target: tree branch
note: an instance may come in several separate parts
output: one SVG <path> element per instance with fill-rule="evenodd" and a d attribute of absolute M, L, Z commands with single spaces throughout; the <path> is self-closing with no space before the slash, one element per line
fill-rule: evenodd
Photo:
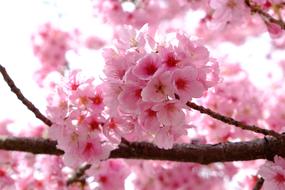
<path fill-rule="evenodd" d="M 20 90 L 15 84 L 14 82 L 6 71 L 5 67 L 3 67 L 0 63 L 0 71 L 4 79 L 10 88 L 11 90 L 24 105 L 31 111 L 35 114 L 36 118 L 37 118 L 44 122 L 46 125 L 51 126 L 52 124 L 52 122 L 41 113 L 38 108 L 35 107 L 32 102 L 31 102 L 26 98 L 25 97 Z"/>
<path fill-rule="evenodd" d="M 272 130 L 269 130 L 258 127 L 254 125 L 248 125 L 242 122 L 236 120 L 230 117 L 225 116 L 213 111 L 212 110 L 208 108 L 203 108 L 205 107 L 196 104 L 192 102 L 187 102 L 186 104 L 187 106 L 200 112 L 201 113 L 206 114 L 216 119 L 228 124 L 233 125 L 242 129 L 251 131 L 265 135 L 268 135 L 281 139 L 284 137 L 282 135 Z"/>
<path fill-rule="evenodd" d="M 79 182 L 84 184 L 81 185 L 84 185 L 86 183 L 85 178 L 85 171 L 89 169 L 90 169 L 91 165 L 89 164 L 83 164 L 82 166 L 78 168 L 75 172 L 67 181 L 66 185 L 68 186 L 74 183 Z"/>
<path fill-rule="evenodd" d="M 265 180 L 261 177 L 259 178 L 258 179 L 253 189 L 254 190 L 260 190 L 262 188 L 264 181 Z"/>
<path fill-rule="evenodd" d="M 44 154 L 57 155 L 61 155 L 65 152 L 61 150 L 56 148 L 57 142 L 52 140 L 40 138 L 35 138 L 17 137 L 0 137 L 0 149 L 5 150 L 16 151 L 20 151 L 27 152 L 35 154 Z"/>
<path fill-rule="evenodd" d="M 245 142 L 232 142 L 213 144 L 175 144 L 173 148 L 167 150 L 158 148 L 158 147 L 150 143 L 142 142 L 134 142 L 122 141 L 118 148 L 112 151 L 109 158 L 141 159 L 150 160 L 165 160 L 183 162 L 190 162 L 204 164 L 208 164 L 216 162 L 244 161 L 260 159 L 265 159 L 272 160 L 275 155 L 285 157 L 285 144 L 282 140 L 274 138 L 266 138 L 262 139 L 257 139 Z M 61 155 L 65 152 L 56 148 L 56 141 L 46 139 L 38 138 L 2 137 L 0 140 L 0 150 L 21 151 L 37 154 L 42 154 Z"/>
<path fill-rule="evenodd" d="M 261 9 L 259 5 L 255 4 L 251 4 L 251 0 L 245 0 L 245 4 L 249 7 L 252 13 L 256 13 L 260 15 L 266 20 L 269 22 L 274 23 L 278 25 L 284 30 L 285 30 L 285 23 L 280 19 L 276 19 L 269 14 L 265 12 Z"/>

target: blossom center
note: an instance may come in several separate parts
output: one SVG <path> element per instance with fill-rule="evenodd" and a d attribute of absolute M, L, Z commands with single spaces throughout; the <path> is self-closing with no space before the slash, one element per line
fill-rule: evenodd
<path fill-rule="evenodd" d="M 175 67 L 179 61 L 174 58 L 173 54 L 168 54 L 166 61 L 166 65 L 169 67 Z"/>
<path fill-rule="evenodd" d="M 159 93 L 165 94 L 164 93 L 164 88 L 165 88 L 163 84 L 161 83 L 159 83 L 156 85 L 155 86 L 156 91 L 154 92 Z"/>
<path fill-rule="evenodd" d="M 95 97 L 89 98 L 92 100 L 93 104 L 98 105 L 100 105 L 101 104 L 103 100 L 101 96 L 97 95 L 93 96 Z"/>
<path fill-rule="evenodd" d="M 181 79 L 177 79 L 175 82 L 175 84 L 178 90 L 179 89 L 185 89 L 187 85 L 187 82 L 185 80 Z"/>
<path fill-rule="evenodd" d="M 89 124 L 89 126 L 92 131 L 100 129 L 99 128 L 99 124 L 96 120 L 92 120 Z"/>
<path fill-rule="evenodd" d="M 87 143 L 86 144 L 84 150 L 85 153 L 90 152 L 93 148 L 93 144 L 89 142 Z"/>
<path fill-rule="evenodd" d="M 277 173 L 274 178 L 277 182 L 282 183 L 284 183 L 285 181 L 285 176 L 279 173 Z"/>
<path fill-rule="evenodd" d="M 149 64 L 145 67 L 145 71 L 147 75 L 152 75 L 156 72 L 157 68 L 155 65 L 156 64 L 151 63 Z"/>
<path fill-rule="evenodd" d="M 237 2 L 236 4 L 235 0 L 228 0 L 227 5 L 226 3 L 227 7 L 230 7 L 228 8 L 233 9 L 237 6 Z"/>
<path fill-rule="evenodd" d="M 148 116 L 151 117 L 155 117 L 156 116 L 156 112 L 150 109 L 148 109 L 147 112 Z"/>

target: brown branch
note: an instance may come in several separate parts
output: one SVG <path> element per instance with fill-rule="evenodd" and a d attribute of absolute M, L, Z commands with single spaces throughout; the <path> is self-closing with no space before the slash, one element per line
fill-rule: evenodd
<path fill-rule="evenodd" d="M 265 135 L 269 135 L 274 137 L 282 139 L 283 137 L 282 135 L 272 130 L 269 130 L 258 127 L 254 125 L 248 125 L 242 122 L 236 120 L 230 117 L 225 116 L 213 111 L 212 110 L 208 108 L 203 108 L 205 107 L 196 104 L 192 102 L 187 102 L 186 104 L 187 106 L 200 112 L 201 113 L 206 114 L 218 120 L 228 124 L 233 125 L 242 129 L 251 131 Z"/>
<path fill-rule="evenodd" d="M 56 148 L 57 142 L 48 139 L 38 138 L 15 137 L 0 137 L 0 149 L 5 150 L 19 151 L 28 152 L 35 154 L 42 154 L 61 155 L 65 152 Z"/>
<path fill-rule="evenodd" d="M 85 182 L 86 184 L 85 179 L 85 171 L 89 169 L 90 169 L 91 165 L 89 164 L 83 164 L 82 166 L 78 168 L 75 172 L 67 181 L 66 185 L 68 186 L 72 184 L 77 182 L 82 183 L 80 184 L 84 186 Z"/>
<path fill-rule="evenodd" d="M 216 162 L 244 161 L 260 159 L 265 159 L 272 160 L 275 155 L 285 157 L 285 144 L 282 140 L 274 138 L 266 138 L 262 139 L 257 139 L 245 142 L 231 142 L 215 144 L 175 144 L 173 148 L 167 150 L 158 148 L 158 147 L 150 143 L 142 142 L 134 142 L 122 141 L 118 148 L 112 151 L 109 158 L 141 159 L 148 160 L 163 160 L 183 162 L 190 162 L 204 164 L 208 164 Z M 56 148 L 56 141 L 52 141 L 47 139 L 35 138 L 21 138 L 12 137 L 8 138 L 0 138 L 0 150 L 21 151 L 37 154 L 42 154 L 61 155 L 65 152 Z"/>
<path fill-rule="evenodd" d="M 24 105 L 31 111 L 35 114 L 36 118 L 37 118 L 44 122 L 46 125 L 51 126 L 52 124 L 52 122 L 41 113 L 38 108 L 35 107 L 32 102 L 31 102 L 26 98 L 25 97 L 20 90 L 15 84 L 14 82 L 6 71 L 5 67 L 3 67 L 0 63 L 0 71 L 4 79 L 10 88 L 11 90 Z"/>
<path fill-rule="evenodd" d="M 280 19 L 276 19 L 269 14 L 263 11 L 259 5 L 255 4 L 251 4 L 250 0 L 245 0 L 245 4 L 249 7 L 252 13 L 256 13 L 260 15 L 269 22 L 274 23 L 278 25 L 284 30 L 285 30 L 285 23 Z"/>
<path fill-rule="evenodd" d="M 260 179 L 259 177 L 253 189 L 254 190 L 261 190 L 262 186 L 263 186 L 264 180 L 261 176 Z"/>

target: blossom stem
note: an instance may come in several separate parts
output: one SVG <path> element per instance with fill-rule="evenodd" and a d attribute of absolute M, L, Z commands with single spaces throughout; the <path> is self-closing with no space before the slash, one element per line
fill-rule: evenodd
<path fill-rule="evenodd" d="M 6 83 L 7 83 L 11 90 L 17 97 L 29 110 L 33 112 L 36 117 L 37 118 L 44 122 L 46 125 L 51 126 L 52 124 L 52 122 L 40 112 L 38 108 L 34 106 L 32 102 L 27 99 L 22 93 L 18 87 L 17 87 L 12 79 L 7 72 L 5 68 L 0 63 L 0 71 Z"/>
<path fill-rule="evenodd" d="M 84 185 L 85 181 L 85 171 L 89 169 L 90 169 L 91 165 L 92 164 L 86 164 L 88 163 L 84 164 L 78 168 L 75 172 L 67 181 L 66 185 L 68 186 L 76 182 L 84 183 L 81 185 Z"/>
<path fill-rule="evenodd" d="M 269 14 L 265 12 L 257 5 L 251 4 L 250 0 L 245 0 L 245 4 L 249 7 L 252 13 L 256 13 L 260 15 L 265 19 L 270 22 L 278 25 L 284 30 L 285 30 L 285 23 L 280 19 L 276 19 Z"/>
<path fill-rule="evenodd" d="M 230 117 L 226 116 L 223 115 L 213 111 L 210 109 L 196 104 L 192 102 L 187 102 L 186 104 L 187 106 L 200 112 L 201 113 L 206 114 L 218 120 L 228 124 L 233 125 L 242 129 L 251 131 L 265 135 L 268 135 L 281 139 L 284 137 L 282 135 L 272 130 L 263 129 L 254 125 L 248 125 L 242 122 L 236 120 Z"/>
<path fill-rule="evenodd" d="M 261 176 L 257 181 L 253 189 L 254 190 L 261 190 L 262 186 L 263 186 L 264 180 Z"/>

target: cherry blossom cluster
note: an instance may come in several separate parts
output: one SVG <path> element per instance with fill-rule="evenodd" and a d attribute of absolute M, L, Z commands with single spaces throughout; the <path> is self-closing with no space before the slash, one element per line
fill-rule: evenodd
<path fill-rule="evenodd" d="M 284 2 L 277 0 L 278 1 L 262 0 L 210 0 L 209 2 L 199 1 L 200 3 L 199 10 L 204 10 L 205 16 L 201 19 L 199 24 L 196 30 L 196 34 L 208 42 L 230 41 L 238 45 L 243 44 L 248 36 L 256 36 L 261 34 L 267 31 L 272 39 L 279 39 L 283 36 L 284 37 L 284 23 L 282 19 L 285 15 L 284 6 Z M 282 42 L 277 42 L 278 44 L 280 43 L 284 44 L 284 38 Z M 275 19 L 274 23 L 271 19 Z"/>
<path fill-rule="evenodd" d="M 239 65 L 235 64 L 225 64 L 221 66 L 221 74 L 223 77 L 223 82 L 219 84 L 213 89 L 208 91 L 207 96 L 200 100 L 201 104 L 215 111 L 224 115 L 245 123 L 254 125 L 259 124 L 262 118 L 262 111 L 263 105 L 261 101 L 261 91 L 256 88 L 250 81 L 246 72 Z M 198 134 L 204 137 L 207 142 L 216 143 L 229 141 L 227 140 L 241 139 L 245 140 L 253 138 L 255 134 L 251 132 L 245 131 L 235 127 L 225 124 L 224 123 L 211 118 L 205 115 L 201 116 L 200 114 L 194 113 L 196 118 L 194 124 L 200 127 L 195 128 Z M 193 113 L 191 118 L 194 118 Z"/>
<path fill-rule="evenodd" d="M 17 152 L 0 151 L 0 189 L 7 190 L 26 190 L 30 189 L 41 190 L 80 190 L 83 188 L 87 190 L 98 188 L 105 190 L 120 189 L 124 189 L 124 183 L 125 179 L 129 174 L 129 166 L 122 160 L 110 160 L 102 162 L 88 172 L 85 183 L 73 183 L 67 186 L 67 182 L 70 177 L 75 171 L 65 166 L 62 157 L 47 155 L 34 155 L 25 153 Z M 8 129 L 7 125 L 13 125 L 13 121 L 9 120 L 0 121 L 1 131 L 0 130 L 1 136 L 24 136 L 28 134 L 31 137 L 42 137 L 45 133 L 42 126 L 36 126 L 32 128 L 27 128 L 20 131 L 12 132 Z"/>
<path fill-rule="evenodd" d="M 264 98 L 264 107 L 266 108 L 263 114 L 263 117 L 265 122 L 265 126 L 276 131 L 283 132 L 285 131 L 284 125 L 285 123 L 285 119 L 284 115 L 285 113 L 283 108 L 284 106 L 285 100 L 284 91 L 283 80 L 278 84 L 274 83 L 275 87 L 275 91 L 270 93 L 268 92 Z M 274 110 L 279 110 L 277 111 L 272 111 Z"/>
<path fill-rule="evenodd" d="M 249 14 L 250 12 L 244 1 L 245 0 L 210 0 L 209 4 L 210 6 L 214 11 L 211 22 L 212 26 L 213 27 L 221 29 L 225 27 L 227 26 L 225 25 L 233 24 L 233 25 L 242 23 Z"/>
<path fill-rule="evenodd" d="M 29 189 L 46 190 L 51 190 L 62 189 L 79 190 L 79 188 L 75 186 L 71 188 L 66 188 L 67 173 L 62 170 L 64 166 L 61 157 L 46 155 L 35 156 L 35 155 L 17 152 L 0 151 L 0 189 L 7 190 L 25 190 Z M 13 120 L 7 120 L 0 122 L 0 136 L 24 136 L 27 134 L 34 137 L 41 137 L 44 133 L 43 126 L 40 126 L 27 128 L 13 132 L 8 129 L 8 125 L 13 125 Z"/>
<path fill-rule="evenodd" d="M 185 0 L 171 0 L 167 1 L 161 0 L 145 0 L 131 1 L 109 0 L 94 0 L 94 9 L 95 13 L 93 14 L 100 16 L 105 21 L 109 23 L 120 25 L 128 24 L 137 27 L 142 27 L 145 23 L 149 23 L 151 25 L 158 25 L 161 21 L 169 19 L 173 19 L 173 17 L 183 14 L 189 8 L 192 3 L 189 3 Z"/>
<path fill-rule="evenodd" d="M 209 31 L 209 23 L 212 22 L 212 16 L 208 13 L 207 13 L 204 18 L 201 19 L 197 28 L 196 29 L 195 34 L 200 37 L 203 41 L 217 45 L 222 41 L 227 41 L 233 43 L 237 45 L 242 45 L 246 40 L 249 36 L 257 36 L 261 34 L 265 31 L 265 27 L 261 18 L 256 15 L 253 15 L 244 20 L 245 21 L 241 24 L 232 24 L 230 25 L 232 26 L 223 28 L 222 33 L 221 30 L 211 28 Z"/>
<path fill-rule="evenodd" d="M 109 124 L 112 125 L 112 121 L 106 121 L 102 114 L 104 108 L 102 90 L 101 86 L 94 86 L 94 79 L 81 76 L 79 70 L 73 70 L 69 75 L 62 85 L 57 87 L 55 94 L 51 94 L 49 101 L 48 114 L 53 123 L 49 130 L 49 137 L 58 141 L 57 147 L 65 151 L 64 157 L 64 161 L 66 165 L 73 167 L 79 166 L 85 162 L 92 164 L 101 160 L 107 159 L 111 150 L 115 148 L 114 144 L 110 141 L 107 137 L 113 128 L 112 127 L 106 128 L 101 126 Z"/>
<path fill-rule="evenodd" d="M 282 19 L 285 15 L 284 6 L 285 8 L 284 1 L 280 0 L 254 0 L 248 2 L 253 3 L 253 7 L 254 6 L 261 10 L 265 12 L 273 18 L 280 21 L 280 24 L 282 21 L 284 26 L 284 23 Z M 282 28 L 281 25 L 275 22 L 269 21 L 271 20 L 267 17 L 265 17 L 264 20 L 267 27 L 267 29 L 269 33 L 272 38 L 277 38 L 281 37 L 284 33 Z"/>
<path fill-rule="evenodd" d="M 108 159 L 112 150 L 116 149 L 123 139 L 132 142 L 147 141 L 163 149 L 171 149 L 174 143 L 219 143 L 223 142 L 251 140 L 259 135 L 226 124 L 187 108 L 187 102 L 191 101 L 210 109 L 218 113 L 245 123 L 284 133 L 285 117 L 285 101 L 283 79 L 261 91 L 251 81 L 249 76 L 240 65 L 223 63 L 219 65 L 217 60 L 211 57 L 206 45 L 217 47 L 227 40 L 241 46 L 250 37 L 255 37 L 267 31 L 272 39 L 274 48 L 285 49 L 284 23 L 285 9 L 284 0 L 126 0 L 92 0 L 95 18 L 86 21 L 98 28 L 108 23 L 114 33 L 104 40 L 94 35 L 86 36 L 78 29 L 68 32 L 50 23 L 46 23 L 32 37 L 33 52 L 42 64 L 38 74 L 39 83 L 48 76 L 50 88 L 54 91 L 48 96 L 47 116 L 53 124 L 48 129 L 43 126 L 31 127 L 11 133 L 6 126 L 12 121 L 0 122 L 0 136 L 18 136 L 45 137 L 47 131 L 49 138 L 57 141 L 57 148 L 64 151 L 64 155 L 60 157 L 42 155 L 37 156 L 15 152 L 0 151 L 0 189 L 9 190 L 26 190 L 31 189 L 50 190 L 90 190 L 98 189 L 102 190 L 125 189 L 125 182 L 131 182 L 136 189 L 181 189 L 233 189 L 228 185 L 237 182 L 238 189 L 252 189 L 260 176 L 264 179 L 263 189 L 285 189 L 285 165 L 284 158 L 275 156 L 273 161 L 268 161 L 263 165 L 263 161 L 220 163 L 204 166 L 196 164 L 155 161 L 130 161 Z M 84 61 L 85 54 L 101 53 L 104 60 L 104 76 L 96 78 L 82 76 L 84 71 L 72 69 L 73 64 L 68 65 L 66 54 L 70 50 Z M 68 176 L 77 168 L 87 163 L 93 165 L 86 173 L 85 183 L 75 183 L 67 186 Z M 197 27 L 189 29 L 188 20 L 193 15 L 199 15 Z M 58 84 L 53 75 L 48 75 L 54 71 L 64 77 Z M 189 35 L 191 30 L 199 37 L 199 41 Z M 285 74 L 284 60 L 279 63 Z M 249 169 L 254 172 L 248 174 Z"/>
<path fill-rule="evenodd" d="M 130 168 L 128 164 L 123 160 L 117 159 L 112 159 L 105 161 L 101 162 L 99 166 L 91 168 L 91 170 L 87 171 L 87 174 L 89 174 L 94 177 L 94 181 L 99 185 L 97 185 L 100 189 L 105 190 L 111 190 L 115 189 L 120 190 L 124 190 L 125 188 L 125 181 L 127 177 L 130 173 Z"/>
<path fill-rule="evenodd" d="M 59 71 L 63 72 L 63 71 L 67 65 L 67 61 L 65 55 L 67 51 L 71 48 L 70 45 L 71 35 L 67 32 L 61 30 L 61 29 L 57 28 L 50 23 L 47 23 L 40 27 L 38 31 L 32 35 L 32 42 L 34 54 L 38 57 L 42 66 L 38 73 L 40 79 L 44 78 L 49 72 L 55 71 Z"/>
<path fill-rule="evenodd" d="M 104 71 L 106 75 L 104 83 L 104 91 L 105 103 L 108 109 L 110 116 L 119 120 L 123 119 L 133 123 L 135 129 L 131 136 L 124 138 L 152 141 L 161 148 L 171 148 L 173 143 L 183 135 L 186 134 L 186 129 L 190 127 L 189 123 L 185 119 L 185 103 L 193 98 L 198 98 L 203 96 L 207 89 L 215 85 L 219 80 L 219 71 L 217 61 L 210 57 L 208 50 L 197 42 L 192 41 L 185 34 L 177 33 L 172 35 L 171 39 L 167 39 L 159 41 L 152 37 L 151 33 L 145 25 L 142 29 L 138 30 L 127 27 L 122 30 L 123 36 L 119 37 L 115 48 L 104 49 L 104 56 L 106 65 Z M 135 134 L 137 130 L 146 132 L 144 134 Z"/>
<path fill-rule="evenodd" d="M 238 170 L 231 164 L 223 164 L 225 165 L 213 164 L 208 166 L 204 166 L 195 164 L 187 163 L 182 163 L 154 161 L 150 161 L 142 162 L 138 161 L 134 161 L 130 164 L 133 166 L 135 175 L 134 180 L 134 184 L 137 189 L 142 189 L 146 190 L 159 189 L 171 190 L 176 189 L 191 189 L 194 187 L 195 190 L 214 189 L 226 189 L 226 180 L 232 178 L 234 173 Z"/>
<path fill-rule="evenodd" d="M 209 11 L 209 17 L 211 28 L 223 29 L 227 26 L 231 26 L 230 27 L 243 24 L 246 20 L 250 20 L 250 12 L 256 13 L 257 12 L 264 22 L 268 32 L 272 38 L 277 38 L 282 36 L 283 32 L 282 25 L 284 25 L 282 18 L 285 14 L 284 7 L 284 3 L 280 0 L 221 0 L 211 0 L 209 3 L 210 7 L 215 11 L 212 15 Z M 272 22 L 273 18 L 276 21 Z"/>
<path fill-rule="evenodd" d="M 274 162 L 270 161 L 268 161 L 262 166 L 260 168 L 258 173 L 264 178 L 264 183 L 263 188 L 266 189 L 284 189 L 285 187 L 285 171 L 284 173 L 285 166 L 285 162 L 284 158 L 277 156 L 274 157 Z"/>

